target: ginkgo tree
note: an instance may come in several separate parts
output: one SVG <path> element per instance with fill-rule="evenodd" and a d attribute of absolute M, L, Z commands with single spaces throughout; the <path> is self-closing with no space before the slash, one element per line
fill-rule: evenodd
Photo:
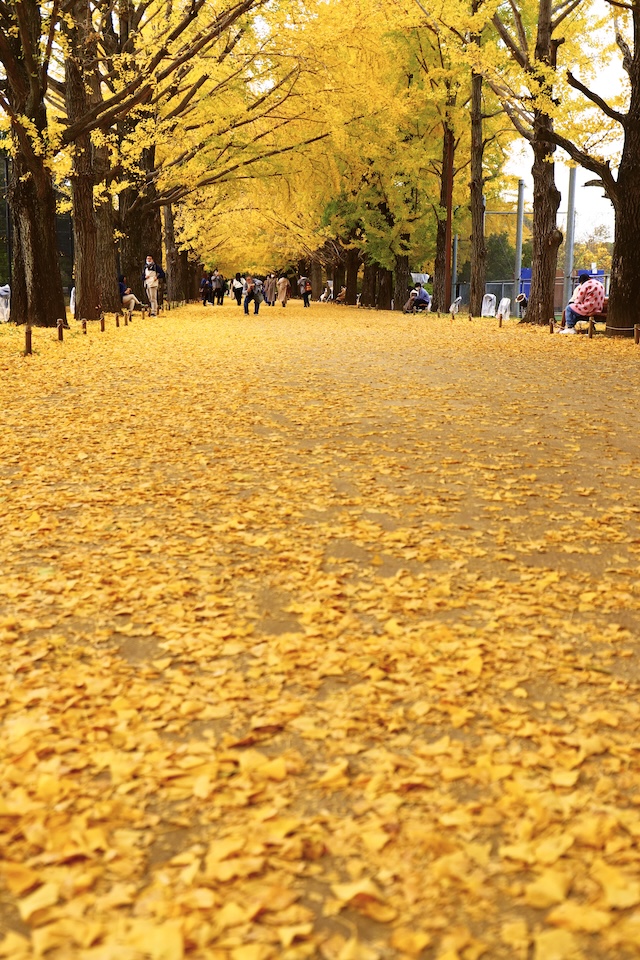
<path fill-rule="evenodd" d="M 264 5 L 264 0 L 238 0 L 217 13 L 203 0 L 196 0 L 184 7 L 158 0 L 150 3 L 113 5 L 103 0 L 84 0 L 67 7 L 54 0 L 43 4 L 30 0 L 20 0 L 16 4 L 0 3 L 0 62 L 6 79 L 0 92 L 0 106 L 9 119 L 12 171 L 8 197 L 14 234 L 12 315 L 18 320 L 52 326 L 65 312 L 55 239 L 55 193 L 51 167 L 54 158 L 66 148 L 72 148 L 74 163 L 83 165 L 72 179 L 73 192 L 92 189 L 86 138 L 96 130 L 109 131 L 114 124 L 123 123 L 136 107 L 153 104 L 156 91 L 196 55 L 215 45 L 233 23 Z M 80 17 L 88 18 L 92 26 L 84 35 L 91 40 L 95 54 L 90 63 L 100 72 L 99 87 L 90 103 L 83 100 L 89 80 L 83 38 L 73 35 Z M 46 102 L 51 90 L 64 94 L 70 73 L 63 79 L 60 65 L 66 51 L 71 55 L 77 94 L 52 113 Z M 115 22 L 121 28 L 127 24 L 114 51 L 101 48 L 102 37 Z M 95 249 L 90 231 L 81 231 L 79 258 Z M 96 264 L 78 268 L 81 277 L 91 276 Z M 95 43 L 92 34 L 103 13 L 102 30 Z M 92 286 L 88 285 L 87 309 L 93 309 Z M 81 208 L 86 211 L 90 205 L 84 200 Z M 127 19 L 133 10 L 133 24 Z M 141 35 L 145 44 L 136 42 Z"/>

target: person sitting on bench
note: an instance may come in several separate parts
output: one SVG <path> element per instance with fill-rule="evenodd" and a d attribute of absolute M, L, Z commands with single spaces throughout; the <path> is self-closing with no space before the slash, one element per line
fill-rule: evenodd
<path fill-rule="evenodd" d="M 575 291 L 571 301 L 567 305 L 565 309 L 565 328 L 559 332 L 566 334 L 573 334 L 577 332 L 575 327 L 578 320 L 587 319 L 602 312 L 605 298 L 604 286 L 597 280 L 591 277 L 587 272 L 579 273 L 579 284 Z"/>

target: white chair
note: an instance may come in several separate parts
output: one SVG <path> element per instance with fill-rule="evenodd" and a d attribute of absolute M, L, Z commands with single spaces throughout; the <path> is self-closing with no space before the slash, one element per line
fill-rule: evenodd
<path fill-rule="evenodd" d="M 485 294 L 483 298 L 481 312 L 481 317 L 495 317 L 496 313 L 496 296 L 493 294 Z"/>
<path fill-rule="evenodd" d="M 450 306 L 449 311 L 452 316 L 459 312 L 460 303 L 462 302 L 462 297 L 457 297 L 454 301 Z"/>
<path fill-rule="evenodd" d="M 510 315 L 510 308 L 511 302 L 510 298 L 502 298 L 500 302 L 498 307 L 497 316 L 505 320 L 509 319 Z"/>

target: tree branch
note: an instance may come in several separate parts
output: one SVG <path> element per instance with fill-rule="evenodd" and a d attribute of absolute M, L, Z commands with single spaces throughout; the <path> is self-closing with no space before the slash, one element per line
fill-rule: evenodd
<path fill-rule="evenodd" d="M 491 20 L 499 35 L 512 54 L 517 63 L 525 70 L 528 66 L 528 51 L 520 49 L 514 38 L 513 38 L 500 18 L 496 13 Z"/>
<path fill-rule="evenodd" d="M 572 87 L 580 92 L 603 111 L 609 117 L 619 123 L 624 127 L 626 124 L 627 116 L 615 110 L 611 107 L 597 94 L 590 90 L 569 71 L 567 73 L 567 80 Z"/>
<path fill-rule="evenodd" d="M 576 146 L 573 142 L 554 131 L 549 130 L 540 135 L 543 139 L 563 149 L 577 164 L 594 173 L 599 177 L 606 194 L 616 206 L 618 202 L 618 185 L 613 175 L 608 161 L 600 161 Z"/>
<path fill-rule="evenodd" d="M 552 8 L 552 18 L 555 16 L 551 23 L 551 34 L 553 34 L 557 28 L 584 0 L 560 0 L 562 1 Z"/>

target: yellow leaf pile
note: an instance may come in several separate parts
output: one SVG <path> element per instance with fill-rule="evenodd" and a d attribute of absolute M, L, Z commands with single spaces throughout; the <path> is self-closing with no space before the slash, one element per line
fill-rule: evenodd
<path fill-rule="evenodd" d="M 34 330 L 34 356 L 21 356 L 22 330 L 0 328 L 1 516 L 0 956 L 17 960 L 385 960 L 390 957 L 430 960 L 599 960 L 640 956 L 640 702 L 638 696 L 639 553 L 638 350 L 631 342 L 562 338 L 512 325 L 387 314 L 313 304 L 306 312 L 295 302 L 248 318 L 230 304 L 206 312 L 196 305 L 101 334 Z"/>

